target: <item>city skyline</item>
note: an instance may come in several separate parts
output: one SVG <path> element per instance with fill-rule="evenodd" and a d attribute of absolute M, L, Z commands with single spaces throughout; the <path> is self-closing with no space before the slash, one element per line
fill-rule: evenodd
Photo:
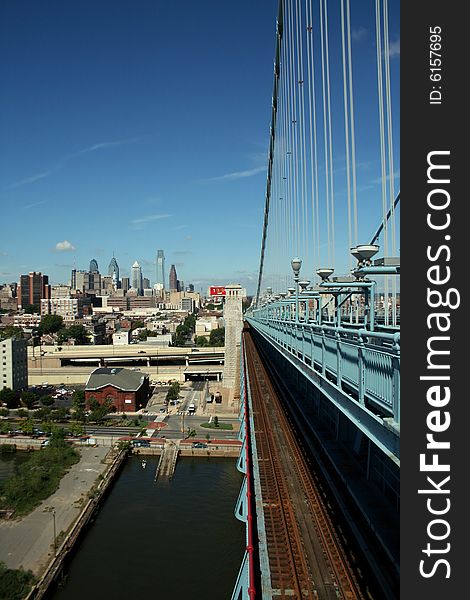
<path fill-rule="evenodd" d="M 3 219 L 9 223 L 0 243 L 0 282 L 16 281 L 21 273 L 39 271 L 49 274 L 51 284 L 67 282 L 72 268 L 85 268 L 93 256 L 99 263 L 108 260 L 113 249 L 126 277 L 135 259 L 152 280 L 155 272 L 155 248 L 165 248 L 167 264 L 175 264 L 182 281 L 192 281 L 197 289 L 236 281 L 253 294 L 257 280 L 265 199 L 277 0 L 264 3 L 201 3 L 167 4 L 144 0 L 137 11 L 124 0 L 115 1 L 111 20 L 104 4 L 48 2 L 45 6 L 26 0 L 0 6 L 0 67 L 4 81 L 0 107 L 2 118 L 2 142 L 0 146 L 0 196 Z M 375 147 L 365 138 L 357 148 L 357 185 L 365 205 L 373 206 L 380 193 L 380 164 Z M 369 65 L 374 51 L 373 24 L 359 5 L 352 23 L 353 54 L 357 65 Z M 377 113 L 369 98 L 371 90 L 364 84 L 356 106 L 357 127 Z M 381 221 L 381 212 L 374 209 L 361 214 L 360 239 L 368 240 Z M 399 38 L 397 21 L 390 21 L 392 69 L 398 69 Z M 339 235 L 337 272 L 347 271 L 348 251 Z M 345 176 L 344 157 L 338 152 L 335 167 L 338 188 Z M 341 77 L 332 82 L 333 91 L 341 89 Z M 331 45 L 338 47 L 337 33 L 332 32 Z M 357 81 L 362 84 L 360 68 L 355 70 Z M 337 203 L 345 201 L 344 193 L 337 194 Z M 336 122 L 337 137 L 343 124 Z M 339 57 L 332 55 L 332 67 Z"/>
<path fill-rule="evenodd" d="M 53 0 L 42 7 L 28 0 L 19 4 L 0 7 L 0 46 L 8 60 L 0 59 L 0 68 L 9 91 L 0 101 L 2 115 L 0 191 L 4 217 L 12 226 L 0 243 L 0 281 L 15 281 L 21 273 L 32 271 L 48 273 L 53 284 L 68 281 L 72 267 L 86 269 L 91 258 L 105 265 L 113 249 L 124 274 L 130 275 L 131 266 L 136 259 L 147 276 L 154 280 L 156 248 L 165 248 L 166 262 L 175 264 L 184 281 L 194 281 L 196 288 L 254 276 L 259 262 L 259 245 L 264 199 L 267 141 L 272 85 L 272 64 L 277 1 L 254 7 L 247 2 L 234 6 L 209 2 L 200 7 L 186 1 L 183 7 L 150 1 L 140 2 L 138 11 L 124 0 L 113 3 L 113 19 L 101 3 L 67 4 Z M 250 209 L 248 225 L 240 211 L 240 198 Z M 18 243 L 17 231 L 23 231 L 26 242 Z M 224 231 L 222 219 L 228 218 L 231 226 Z M 35 101 L 28 102 L 33 86 Z M 251 14 L 247 23 L 244 10 Z"/>

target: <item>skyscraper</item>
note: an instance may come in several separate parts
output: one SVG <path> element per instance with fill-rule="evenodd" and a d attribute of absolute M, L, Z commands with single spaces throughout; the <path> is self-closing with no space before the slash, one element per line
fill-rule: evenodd
<path fill-rule="evenodd" d="M 176 269 L 174 264 L 172 264 L 170 268 L 169 277 L 169 289 L 172 291 L 177 291 L 178 289 L 178 283 Z"/>
<path fill-rule="evenodd" d="M 131 287 L 141 296 L 143 288 L 142 272 L 139 262 L 135 261 L 131 268 Z"/>
<path fill-rule="evenodd" d="M 158 250 L 156 260 L 156 283 L 162 285 L 165 289 L 165 259 L 163 250 Z"/>
<path fill-rule="evenodd" d="M 90 273 L 99 273 L 98 263 L 97 263 L 96 259 L 91 259 L 90 263 L 89 268 Z"/>
<path fill-rule="evenodd" d="M 25 308 L 30 305 L 35 305 L 39 311 L 42 298 L 43 299 L 49 299 L 51 296 L 51 292 L 47 274 L 43 276 L 41 272 L 31 272 L 27 275 L 21 275 L 18 290 L 18 307 Z"/>
<path fill-rule="evenodd" d="M 119 267 L 114 255 L 109 264 L 108 271 L 108 276 L 114 277 L 114 278 L 118 283 L 119 281 Z"/>

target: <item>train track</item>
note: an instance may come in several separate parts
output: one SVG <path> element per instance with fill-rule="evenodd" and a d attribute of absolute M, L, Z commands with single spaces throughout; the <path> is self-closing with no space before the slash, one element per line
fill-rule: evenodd
<path fill-rule="evenodd" d="M 249 333 L 244 332 L 247 367 L 249 376 L 260 479 L 273 597 L 324 600 L 353 600 L 365 598 L 349 562 L 341 541 L 328 512 L 323 495 L 318 488 L 284 412 L 282 406 Z"/>

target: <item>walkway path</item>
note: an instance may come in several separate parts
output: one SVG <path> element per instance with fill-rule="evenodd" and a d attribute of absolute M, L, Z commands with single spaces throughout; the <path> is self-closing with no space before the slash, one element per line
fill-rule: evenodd
<path fill-rule="evenodd" d="M 0 521 L 0 561 L 4 561 L 9 568 L 18 568 L 22 566 L 26 569 L 30 569 L 36 574 L 40 574 L 46 565 L 53 552 L 53 521 L 52 508 L 56 509 L 56 536 L 67 530 L 79 514 L 81 509 L 81 498 L 86 496 L 100 474 L 104 472 L 107 467 L 102 461 L 110 449 L 102 446 L 94 448 L 80 448 L 81 458 L 62 479 L 59 489 L 39 506 L 30 514 L 18 521 Z"/>

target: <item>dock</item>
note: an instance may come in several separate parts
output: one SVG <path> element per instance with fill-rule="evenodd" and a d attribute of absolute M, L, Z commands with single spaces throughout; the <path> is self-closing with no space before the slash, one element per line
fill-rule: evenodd
<path fill-rule="evenodd" d="M 179 447 L 174 443 L 167 443 L 164 448 L 159 460 L 156 470 L 155 475 L 155 482 L 159 477 L 163 477 L 171 480 L 173 476 L 176 466 L 177 460 L 179 453 Z"/>

